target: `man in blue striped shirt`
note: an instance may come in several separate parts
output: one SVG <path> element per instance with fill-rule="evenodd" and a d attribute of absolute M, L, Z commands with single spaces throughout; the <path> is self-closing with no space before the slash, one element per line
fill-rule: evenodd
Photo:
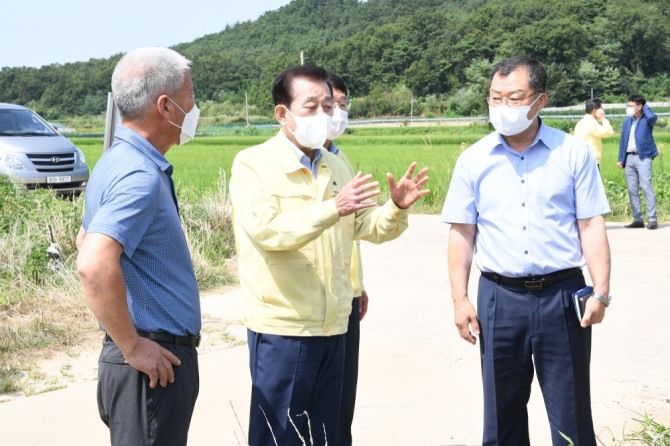
<path fill-rule="evenodd" d="M 163 48 L 142 48 L 130 52 L 120 59 L 112 76 L 112 94 L 123 124 L 117 128 L 114 143 L 96 164 L 86 191 L 86 209 L 77 243 L 79 250 L 77 268 L 89 307 L 106 333 L 99 362 L 98 403 L 101 418 L 109 426 L 112 445 L 186 445 L 189 426 L 199 387 L 197 348 L 201 324 L 199 294 L 188 246 L 182 227 L 172 180 L 172 167 L 164 156 L 173 145 L 183 143 L 194 136 L 198 115 L 188 60 L 174 51 Z"/>

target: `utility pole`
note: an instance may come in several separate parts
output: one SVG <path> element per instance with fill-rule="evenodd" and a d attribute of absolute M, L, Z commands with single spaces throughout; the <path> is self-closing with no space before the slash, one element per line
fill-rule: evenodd
<path fill-rule="evenodd" d="M 250 126 L 249 117 L 249 110 L 248 99 L 248 95 L 246 91 L 245 92 L 245 100 L 246 118 L 246 123 L 248 128 Z"/>
<path fill-rule="evenodd" d="M 112 144 L 114 139 L 116 125 L 120 124 L 120 114 L 114 102 L 111 92 L 108 92 L 107 101 L 107 105 L 105 119 L 105 124 L 103 144 L 103 152 L 107 150 Z"/>
<path fill-rule="evenodd" d="M 414 121 L 413 120 L 413 95 L 411 91 L 410 93 L 410 122 Z"/>
<path fill-rule="evenodd" d="M 304 65 L 304 51 L 300 51 L 300 64 L 303 65 Z"/>

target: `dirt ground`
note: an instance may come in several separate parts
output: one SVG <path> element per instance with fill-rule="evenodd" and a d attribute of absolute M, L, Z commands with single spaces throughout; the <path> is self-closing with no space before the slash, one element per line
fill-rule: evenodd
<path fill-rule="evenodd" d="M 102 338 L 102 333 L 98 328 L 95 318 L 88 311 L 84 309 L 85 316 L 89 319 L 88 323 L 80 323 L 77 328 L 77 333 L 80 338 L 75 345 L 55 348 L 53 352 L 43 351 L 35 353 L 24 361 L 24 367 L 19 370 L 21 390 L 12 393 L 0 394 L 0 403 L 4 403 L 43 393 L 62 389 L 79 382 L 95 381 L 97 377 L 97 364 Z M 224 314 L 222 319 L 215 310 L 212 314 L 203 314 L 203 340 L 199 349 L 200 354 L 219 349 L 229 348 L 243 344 L 243 341 L 235 337 L 236 326 L 238 334 L 242 321 L 242 315 L 236 320 Z M 216 290 L 206 292 L 202 294 L 202 299 L 208 300 L 209 296 L 219 296 L 227 293 L 231 288 L 223 287 Z M 234 262 L 230 265 L 235 268 Z"/>
<path fill-rule="evenodd" d="M 482 399 L 478 349 L 460 339 L 454 326 L 446 264 L 448 226 L 440 223 L 435 215 L 411 215 L 409 229 L 398 240 L 382 245 L 362 244 L 366 286 L 371 299 L 369 311 L 361 326 L 361 341 L 359 390 L 353 430 L 355 445 L 461 446 L 481 444 Z M 648 414 L 665 426 L 670 426 L 670 382 L 668 378 L 670 334 L 666 318 L 670 311 L 669 279 L 670 223 L 661 224 L 657 231 L 623 228 L 623 223 L 609 223 L 608 231 L 613 257 L 611 289 L 614 299 L 602 324 L 594 328 L 592 360 L 592 403 L 595 428 L 600 444 L 609 445 L 640 426 L 633 420 Z M 245 328 L 242 324 L 243 304 L 239 288 L 233 287 L 202 295 L 204 344 L 200 349 L 201 390 L 191 426 L 189 445 L 245 445 L 250 386 Z M 90 446 L 109 444 L 107 431 L 96 415 L 95 380 L 99 339 L 93 337 L 84 345 L 54 357 L 43 366 L 64 377 L 62 389 L 30 396 L 0 396 L 0 430 L 3 445 L 28 445 L 60 444 Z M 531 444 L 550 445 L 549 429 L 539 387 L 535 383 L 529 404 Z M 472 272 L 470 295 L 475 296 L 477 271 Z"/>

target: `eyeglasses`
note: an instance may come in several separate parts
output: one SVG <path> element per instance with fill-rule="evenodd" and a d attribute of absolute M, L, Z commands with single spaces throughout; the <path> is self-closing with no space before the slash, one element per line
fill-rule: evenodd
<path fill-rule="evenodd" d="M 504 104 L 508 106 L 520 106 L 527 99 L 532 97 L 537 94 L 541 94 L 543 92 L 536 91 L 525 97 L 521 98 L 517 98 L 491 97 L 492 96 L 487 97 L 487 101 L 490 106 L 496 107 Z"/>
<path fill-rule="evenodd" d="M 334 101 L 333 103 L 333 107 L 337 107 L 344 111 L 348 111 L 351 107 L 351 101 L 349 98 L 345 98 L 338 101 Z"/>

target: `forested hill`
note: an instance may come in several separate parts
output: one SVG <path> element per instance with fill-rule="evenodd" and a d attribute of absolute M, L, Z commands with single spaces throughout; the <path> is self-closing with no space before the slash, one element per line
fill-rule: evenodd
<path fill-rule="evenodd" d="M 389 91 L 409 92 L 417 100 L 437 100 L 446 104 L 450 113 L 467 114 L 480 112 L 487 80 L 492 64 L 509 55 L 528 54 L 544 62 L 549 69 L 552 106 L 582 103 L 593 92 L 609 101 L 621 101 L 632 92 L 641 92 L 650 100 L 663 100 L 670 90 L 670 0 L 367 0 L 293 0 L 290 4 L 265 14 L 255 21 L 241 23 L 174 48 L 191 59 L 197 100 L 239 103 L 247 92 L 252 103 L 271 110 L 270 87 L 272 79 L 285 68 L 299 63 L 302 50 L 305 62 L 322 66 L 341 75 L 349 85 L 353 97 L 374 97 Z M 34 68 L 3 68 L 0 72 L 0 101 L 29 105 L 47 117 L 98 113 L 104 110 L 112 70 L 120 54 L 107 59 Z"/>

